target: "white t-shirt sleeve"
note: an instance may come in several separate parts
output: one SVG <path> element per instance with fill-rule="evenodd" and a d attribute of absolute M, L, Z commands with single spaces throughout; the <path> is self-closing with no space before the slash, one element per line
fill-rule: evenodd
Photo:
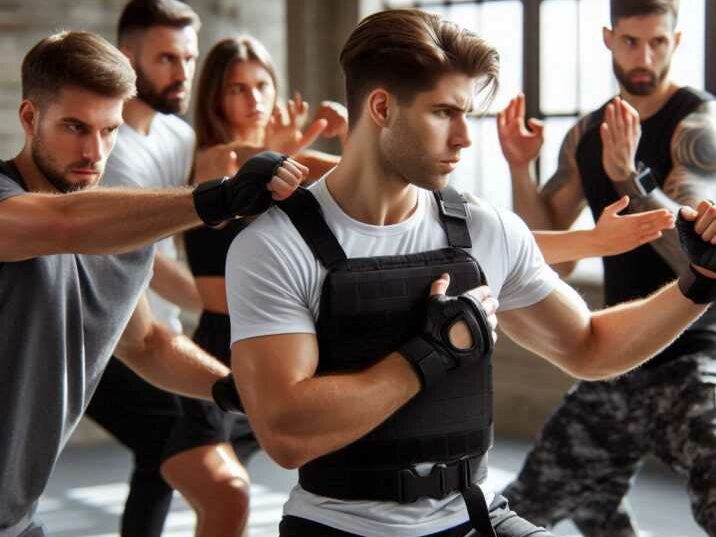
<path fill-rule="evenodd" d="M 231 323 L 231 343 L 251 337 L 292 333 L 316 333 L 315 322 L 309 303 L 312 255 L 306 256 L 301 255 L 301 239 L 282 226 L 260 226 L 258 220 L 235 238 L 228 252 L 225 275 L 228 306 Z M 266 232 L 274 228 L 270 235 Z"/>
<path fill-rule="evenodd" d="M 510 211 L 502 210 L 497 212 L 503 226 L 505 246 L 507 254 L 507 272 L 499 295 L 500 309 L 502 311 L 530 306 L 540 301 L 552 292 L 559 281 L 559 277 L 546 263 L 532 233 L 522 219 Z"/>

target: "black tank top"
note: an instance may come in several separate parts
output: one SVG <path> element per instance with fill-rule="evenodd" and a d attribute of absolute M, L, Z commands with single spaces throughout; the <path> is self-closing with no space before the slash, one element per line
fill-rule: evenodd
<path fill-rule="evenodd" d="M 647 296 L 676 278 L 676 274 L 651 245 L 647 244 L 620 255 L 603 257 L 604 273 L 605 305 L 612 305 L 633 299 Z M 673 134 L 679 122 L 713 97 L 689 88 L 680 88 L 664 105 L 658 112 L 641 123 L 642 133 L 636 156 L 641 161 L 651 168 L 658 185 L 662 187 L 673 166 L 671 155 L 671 143 Z M 620 196 L 603 168 L 602 159 L 602 145 L 599 130 L 606 104 L 586 118 L 586 129 L 578 145 L 576 156 L 584 193 L 596 222 L 606 206 L 618 200 Z M 648 366 L 657 365 L 689 351 L 687 341 L 704 340 L 716 342 L 716 310 L 710 309 L 700 320 L 695 323 L 675 342 L 657 357 L 648 362 Z"/>

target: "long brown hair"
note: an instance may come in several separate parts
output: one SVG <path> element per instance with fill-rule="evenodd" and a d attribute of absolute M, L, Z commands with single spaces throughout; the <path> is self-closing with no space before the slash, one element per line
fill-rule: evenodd
<path fill-rule="evenodd" d="M 274 67 L 269 53 L 259 41 L 249 35 L 243 35 L 219 41 L 209 52 L 203 65 L 198 84 L 194 120 L 198 149 L 231 141 L 226 126 L 226 119 L 223 114 L 222 101 L 223 93 L 231 68 L 237 63 L 249 61 L 256 61 L 268 72 L 277 90 L 277 79 Z"/>

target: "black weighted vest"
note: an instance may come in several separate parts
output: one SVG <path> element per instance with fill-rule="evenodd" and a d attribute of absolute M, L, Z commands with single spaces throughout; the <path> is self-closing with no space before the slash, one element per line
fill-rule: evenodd
<path fill-rule="evenodd" d="M 417 332 L 425 318 L 425 306 L 431 283 L 446 271 L 452 276 L 448 294 L 458 295 L 487 282 L 478 262 L 463 249 L 471 247 L 465 202 L 457 192 L 449 188 L 435 194 L 450 247 L 414 254 L 349 259 L 322 217 L 320 205 L 309 191 L 300 189 L 289 199 L 279 203 L 319 261 L 328 271 L 322 289 L 317 331 L 320 352 L 318 373 L 350 372 L 367 368 L 397 349 Z M 299 469 L 299 482 L 304 489 L 319 495 L 349 500 L 372 500 L 410 502 L 422 497 L 442 498 L 467 486 L 486 474 L 486 453 L 492 443 L 492 386 L 490 361 L 488 357 L 481 363 L 448 376 L 443 383 L 419 394 L 369 434 L 342 449 L 311 461 Z M 419 477 L 412 466 L 421 462 L 439 462 L 429 476 Z"/>

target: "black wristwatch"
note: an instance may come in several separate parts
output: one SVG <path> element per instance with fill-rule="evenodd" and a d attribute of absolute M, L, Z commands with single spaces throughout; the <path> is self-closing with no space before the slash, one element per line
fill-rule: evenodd
<path fill-rule="evenodd" d="M 633 173 L 628 180 L 632 182 L 635 188 L 639 193 L 640 196 L 646 196 L 658 186 L 651 169 L 642 162 L 638 160 L 637 165 L 637 171 Z"/>

